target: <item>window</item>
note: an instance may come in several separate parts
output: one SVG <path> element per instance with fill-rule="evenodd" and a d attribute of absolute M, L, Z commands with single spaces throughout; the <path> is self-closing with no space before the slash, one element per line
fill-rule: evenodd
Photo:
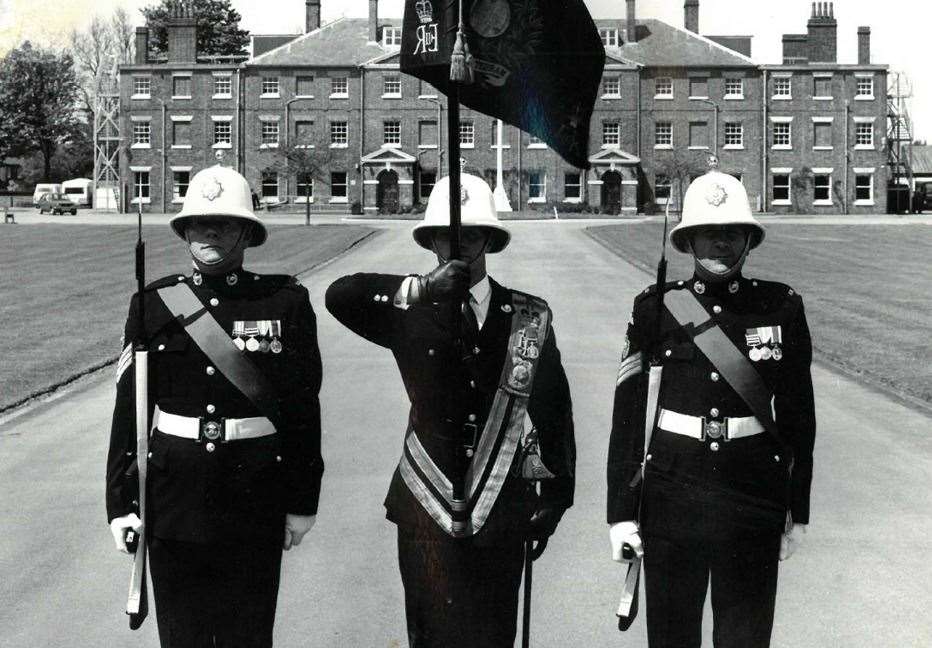
<path fill-rule="evenodd" d="M 192 88 L 192 76 L 175 76 L 172 78 L 173 88 L 173 98 L 191 98 Z"/>
<path fill-rule="evenodd" d="M 813 147 L 816 150 L 829 150 L 833 148 L 832 139 L 832 121 L 823 118 L 822 120 L 814 121 L 813 126 L 814 130 Z"/>
<path fill-rule="evenodd" d="M 335 121 L 330 123 L 330 144 L 332 148 L 344 148 L 348 146 L 348 123 L 345 121 Z"/>
<path fill-rule="evenodd" d="M 438 137 L 437 122 L 434 120 L 424 120 L 419 122 L 418 126 L 419 142 L 419 148 L 436 148 L 438 144 Z"/>
<path fill-rule="evenodd" d="M 546 176 L 543 172 L 537 171 L 531 171 L 529 174 L 529 202 L 545 202 L 546 198 Z"/>
<path fill-rule="evenodd" d="M 347 178 L 347 172 L 331 172 L 331 202 L 347 202 L 348 191 Z"/>
<path fill-rule="evenodd" d="M 187 192 L 190 180 L 190 171 L 186 170 L 173 170 L 172 177 L 173 195 L 172 202 L 182 202 Z"/>
<path fill-rule="evenodd" d="M 295 146 L 308 147 L 313 146 L 313 130 L 314 122 L 309 120 L 300 120 L 295 122 Z"/>
<path fill-rule="evenodd" d="M 855 148 L 860 149 L 873 149 L 874 145 L 874 134 L 873 123 L 862 122 L 862 123 L 855 123 Z"/>
<path fill-rule="evenodd" d="M 673 98 L 673 83 L 671 78 L 667 77 L 658 77 L 655 81 L 655 98 Z"/>
<path fill-rule="evenodd" d="M 855 169 L 855 198 L 856 204 L 874 205 L 873 192 L 873 171 Z"/>
<path fill-rule="evenodd" d="M 656 174 L 655 177 L 654 189 L 655 195 L 655 202 L 658 204 L 665 204 L 670 200 L 672 189 L 672 182 L 669 176 L 662 174 Z"/>
<path fill-rule="evenodd" d="M 419 80 L 419 98 L 430 97 L 437 97 L 437 92 L 435 88 L 427 82 L 423 80 Z"/>
<path fill-rule="evenodd" d="M 688 147 L 694 149 L 705 149 L 709 148 L 709 131 L 708 122 L 703 121 L 699 122 L 690 122 L 689 127 L 689 140 Z"/>
<path fill-rule="evenodd" d="M 708 98 L 708 79 L 704 77 L 693 77 L 689 79 L 689 98 Z"/>
<path fill-rule="evenodd" d="M 791 84 L 791 78 L 788 76 L 775 76 L 773 80 L 773 99 L 792 99 Z"/>
<path fill-rule="evenodd" d="M 214 87 L 213 94 L 214 98 L 227 98 L 232 96 L 232 79 L 230 75 L 214 75 Z"/>
<path fill-rule="evenodd" d="M 475 129 L 472 121 L 460 121 L 459 127 L 460 137 L 460 145 L 464 147 L 473 148 L 475 144 Z"/>
<path fill-rule="evenodd" d="M 772 128 L 773 133 L 772 140 L 772 148 L 777 149 L 792 149 L 791 132 L 791 122 L 787 121 L 782 121 L 780 122 L 774 122 Z"/>
<path fill-rule="evenodd" d="M 580 201 L 582 197 L 581 189 L 582 187 L 580 173 L 565 173 L 564 180 L 564 199 L 568 201 Z"/>
<path fill-rule="evenodd" d="M 279 143 L 279 125 L 278 121 L 264 120 L 261 123 L 261 137 L 260 144 L 264 147 L 277 147 Z"/>
<path fill-rule="evenodd" d="M 537 136 L 529 134 L 528 144 L 528 148 L 547 148 L 547 144 Z"/>
<path fill-rule="evenodd" d="M 813 177 L 813 194 L 814 204 L 832 204 L 831 187 L 831 173 L 815 173 Z"/>
<path fill-rule="evenodd" d="M 192 142 L 191 139 L 191 121 L 172 121 L 172 127 L 173 133 L 172 146 L 179 148 L 190 148 Z"/>
<path fill-rule="evenodd" d="M 308 203 L 306 202 L 313 202 L 313 195 L 314 185 L 312 173 L 298 173 L 296 176 L 296 185 L 297 195 L 294 202 Z"/>
<path fill-rule="evenodd" d="M 832 99 L 832 77 L 830 76 L 817 75 L 813 77 L 813 99 Z"/>
<path fill-rule="evenodd" d="M 133 147 L 144 148 L 148 148 L 151 144 L 151 125 L 149 121 L 138 121 L 133 123 Z"/>
<path fill-rule="evenodd" d="M 261 181 L 261 185 L 262 197 L 264 201 L 277 201 L 279 197 L 279 175 L 276 171 L 270 170 L 266 170 L 262 172 Z"/>
<path fill-rule="evenodd" d="M 348 81 L 347 77 L 331 77 L 331 91 L 330 98 L 348 98 Z"/>
<path fill-rule="evenodd" d="M 672 122 L 657 122 L 655 125 L 655 148 L 672 148 L 673 144 L 672 127 Z"/>
<path fill-rule="evenodd" d="M 399 120 L 392 120 L 383 122 L 383 146 L 401 146 L 401 128 Z"/>
<path fill-rule="evenodd" d="M 743 90 L 743 79 L 739 78 L 726 78 L 724 82 L 724 97 L 727 99 L 743 98 L 744 93 Z"/>
<path fill-rule="evenodd" d="M 401 28 L 395 27 L 383 27 L 383 46 L 388 47 L 401 47 L 401 42 L 402 32 Z"/>
<path fill-rule="evenodd" d="M 262 77 L 261 84 L 261 95 L 264 97 L 280 97 L 279 78 L 277 77 Z"/>
<path fill-rule="evenodd" d="M 134 197 L 132 202 L 136 203 L 141 202 L 146 203 L 150 203 L 150 175 L 149 171 L 135 171 L 133 175 Z"/>
<path fill-rule="evenodd" d="M 856 99 L 874 99 L 874 80 L 872 75 L 867 75 L 863 76 L 859 75 L 856 78 Z"/>
<path fill-rule="evenodd" d="M 724 149 L 744 149 L 743 138 L 743 124 L 741 123 L 726 122 L 724 126 Z"/>
<path fill-rule="evenodd" d="M 227 148 L 232 146 L 232 132 L 231 121 L 219 121 L 215 120 L 213 123 L 213 135 L 214 147 L 219 148 Z"/>
<path fill-rule="evenodd" d="M 420 180 L 419 197 L 421 201 L 426 201 L 433 189 L 436 182 L 436 173 L 422 171 L 420 174 Z"/>
<path fill-rule="evenodd" d="M 386 75 L 383 80 L 383 97 L 401 98 L 401 80 L 399 75 Z"/>
<path fill-rule="evenodd" d="M 771 187 L 772 185 L 772 198 L 773 204 L 790 204 L 790 177 L 789 173 L 774 173 L 772 176 Z"/>
<path fill-rule="evenodd" d="M 598 31 L 605 47 L 618 47 L 619 45 L 618 30 L 611 28 L 603 28 Z"/>
<path fill-rule="evenodd" d="M 133 78 L 133 98 L 149 98 L 151 93 L 151 78 L 147 76 L 138 76 Z"/>
<path fill-rule="evenodd" d="M 313 92 L 314 76 L 310 75 L 296 76 L 296 96 L 303 97 L 313 97 Z"/>
<path fill-rule="evenodd" d="M 620 98 L 621 94 L 621 90 L 620 77 L 616 76 L 603 77 L 602 87 L 602 96 L 606 98 Z"/>
<path fill-rule="evenodd" d="M 602 145 L 603 148 L 616 148 L 620 147 L 620 124 L 617 122 L 603 122 Z"/>

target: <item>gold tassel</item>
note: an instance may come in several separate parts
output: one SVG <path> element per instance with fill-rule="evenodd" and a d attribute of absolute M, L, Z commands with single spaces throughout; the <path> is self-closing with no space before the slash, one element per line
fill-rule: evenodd
<path fill-rule="evenodd" d="M 464 84 L 471 84 L 473 80 L 472 57 L 467 44 L 464 32 L 460 28 L 457 32 L 455 44 L 451 57 L 450 80 Z"/>

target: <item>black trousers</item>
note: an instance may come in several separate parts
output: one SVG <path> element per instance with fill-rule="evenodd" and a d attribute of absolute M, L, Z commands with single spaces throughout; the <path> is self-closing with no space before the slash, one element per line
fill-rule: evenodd
<path fill-rule="evenodd" d="M 647 630 L 650 648 L 700 648 L 703 607 L 710 581 L 713 618 L 713 643 L 716 648 L 769 648 L 773 623 L 778 571 L 779 535 L 766 539 L 764 549 L 751 553 L 732 550 L 725 546 L 705 548 L 693 543 L 685 544 L 661 536 L 645 535 L 644 556 Z"/>
<path fill-rule="evenodd" d="M 280 544 L 222 546 L 198 544 L 152 537 L 149 543 L 149 559 L 152 578 L 159 635 L 162 648 L 267 648 L 273 645 L 273 629 L 279 584 L 282 548 Z"/>
<path fill-rule="evenodd" d="M 454 539 L 442 536 L 431 530 L 418 530 L 398 526 L 398 549 L 400 570 L 405 593 L 406 618 L 410 648 L 512 648 L 515 640 L 519 589 L 523 567 L 523 543 L 521 539 L 503 546 L 476 546 L 470 539 Z"/>

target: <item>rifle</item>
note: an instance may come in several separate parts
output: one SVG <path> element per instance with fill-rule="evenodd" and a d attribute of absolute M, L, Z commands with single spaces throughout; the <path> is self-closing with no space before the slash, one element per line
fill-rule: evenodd
<path fill-rule="evenodd" d="M 136 454 L 139 487 L 138 494 L 139 518 L 143 523 L 135 542 L 136 546 L 126 606 L 130 629 L 136 630 L 142 625 L 148 613 L 148 605 L 146 571 L 147 554 L 145 538 L 146 482 L 149 424 L 148 399 L 148 380 L 147 343 L 145 333 L 145 243 L 142 238 L 142 209 L 141 200 L 138 204 L 138 233 L 135 251 L 135 271 L 137 283 L 137 338 L 134 342 L 136 423 L 136 437 L 137 441 Z"/>
<path fill-rule="evenodd" d="M 645 413 L 644 442 L 644 457 L 646 458 L 656 420 L 663 366 L 660 351 L 662 339 L 662 320 L 664 309 L 664 288 L 666 283 L 667 261 L 665 256 L 670 203 L 669 198 L 665 210 L 661 257 L 658 263 L 656 285 L 657 298 L 654 334 L 650 349 L 650 366 L 648 378 L 647 403 Z M 619 631 L 626 631 L 636 618 L 638 607 L 639 578 L 642 558 L 636 556 L 632 546 L 625 544 L 622 552 L 623 558 L 629 560 L 617 613 Z M 643 503 L 645 460 L 641 465 L 641 469 L 635 479 L 640 481 L 641 493 L 639 500 L 638 523 L 641 519 L 640 507 Z"/>

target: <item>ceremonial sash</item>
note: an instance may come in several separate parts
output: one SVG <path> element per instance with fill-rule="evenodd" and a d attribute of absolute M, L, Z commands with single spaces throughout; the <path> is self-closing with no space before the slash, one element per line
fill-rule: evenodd
<path fill-rule="evenodd" d="M 465 476 L 466 522 L 464 529 L 454 525 L 453 507 L 462 505 L 454 501 L 452 482 L 434 462 L 421 443 L 414 428 L 409 426 L 399 467 L 400 475 L 411 492 L 435 522 L 448 534 L 454 537 L 474 536 L 483 527 L 506 480 L 524 431 L 528 403 L 540 357 L 548 332 L 551 314 L 546 302 L 533 296 L 512 292 L 513 319 L 508 345 L 508 353 L 488 417 Z"/>

